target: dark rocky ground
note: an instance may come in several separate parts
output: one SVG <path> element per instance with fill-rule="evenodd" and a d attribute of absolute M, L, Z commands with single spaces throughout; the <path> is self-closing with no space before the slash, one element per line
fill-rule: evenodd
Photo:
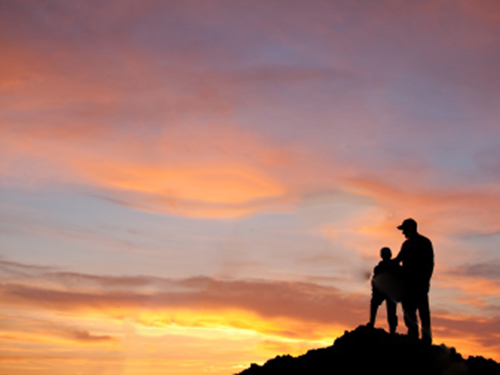
<path fill-rule="evenodd" d="M 238 375 L 291 375 L 295 374 L 314 375 L 356 375 L 360 374 L 403 375 L 413 374 L 432 375 L 500 375 L 500 364 L 482 357 L 470 357 L 466 360 L 452 348 L 448 348 L 443 345 L 426 345 L 418 341 L 413 341 L 405 335 L 391 335 L 381 329 L 375 329 L 361 326 L 353 331 L 347 332 L 335 341 L 333 346 L 325 348 L 312 350 L 301 356 L 295 358 L 288 355 L 280 356 L 270 360 L 261 366 L 253 364 Z"/>

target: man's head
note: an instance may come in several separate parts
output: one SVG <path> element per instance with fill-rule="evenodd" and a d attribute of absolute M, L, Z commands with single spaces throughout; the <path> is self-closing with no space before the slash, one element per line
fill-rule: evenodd
<path fill-rule="evenodd" d="M 416 221 L 410 218 L 405 220 L 404 220 L 402 224 L 400 226 L 396 227 L 401 230 L 405 237 L 409 238 L 417 234 L 417 225 Z"/>
<path fill-rule="evenodd" d="M 385 247 L 381 249 L 380 254 L 381 258 L 384 260 L 390 260 L 392 256 L 392 253 L 390 249 L 391 248 Z"/>

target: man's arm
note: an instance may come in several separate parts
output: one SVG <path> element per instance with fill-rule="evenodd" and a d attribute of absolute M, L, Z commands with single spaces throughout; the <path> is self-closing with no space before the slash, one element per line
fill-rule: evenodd
<path fill-rule="evenodd" d="M 404 244 L 403 244 L 400 251 L 399 251 L 398 255 L 394 258 L 393 259 L 394 262 L 399 265 L 403 260 Z"/>
<path fill-rule="evenodd" d="M 426 277 L 430 280 L 431 277 L 433 273 L 434 265 L 434 255 L 433 246 L 431 241 L 427 239 L 427 246 L 428 256 L 426 268 L 427 273 Z"/>

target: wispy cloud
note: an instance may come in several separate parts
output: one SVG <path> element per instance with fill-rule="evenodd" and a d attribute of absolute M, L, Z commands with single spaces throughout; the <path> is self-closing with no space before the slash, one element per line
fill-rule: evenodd
<path fill-rule="evenodd" d="M 206 277 L 197 277 L 177 280 L 144 276 L 124 277 L 71 273 L 44 267 L 26 265 L 3 260 L 0 265 L 4 280 L 0 290 L 3 308 L 31 311 L 35 310 L 71 314 L 97 314 L 111 320 L 132 319 L 146 327 L 158 327 L 177 326 L 213 328 L 222 325 L 229 329 L 242 329 L 289 338 L 318 339 L 322 337 L 321 331 L 328 332 L 337 327 L 354 327 L 364 322 L 367 314 L 368 296 L 343 293 L 335 287 L 328 287 L 310 282 L 298 282 L 251 280 L 222 280 Z M 499 319 L 482 319 L 476 316 L 460 316 L 444 311 L 437 311 L 434 321 L 437 336 L 443 339 L 456 339 L 465 334 L 478 345 L 484 345 L 490 352 L 495 350 L 495 328 Z M 108 334 L 94 334 L 85 329 L 70 327 L 61 327 L 40 321 L 35 331 L 45 330 L 53 335 L 81 342 L 105 342 L 114 339 Z M 12 273 L 12 269 L 24 271 Z"/>
<path fill-rule="evenodd" d="M 83 328 L 70 326 L 56 322 L 52 320 L 46 320 L 30 316 L 5 315 L 0 315 L 2 318 L 2 329 L 3 333 L 1 340 L 17 342 L 25 342 L 28 336 L 32 340 L 42 343 L 53 340 L 69 341 L 78 344 L 84 344 L 93 345 L 101 343 L 105 344 L 117 342 L 117 338 L 110 335 L 92 333 Z"/>
<path fill-rule="evenodd" d="M 364 303 L 361 297 L 345 295 L 334 287 L 326 287 L 311 283 L 260 281 L 226 281 L 202 277 L 179 280 L 174 280 L 145 277 L 122 277 L 100 276 L 60 272 L 41 273 L 36 279 L 37 283 L 32 279 L 2 284 L 1 292 L 4 305 L 38 308 L 60 311 L 108 311 L 112 314 L 134 314 L 144 309 L 160 312 L 173 311 L 185 309 L 191 310 L 206 309 L 210 311 L 221 311 L 240 310 L 249 312 L 265 319 L 282 318 L 326 324 L 333 324 L 332 319 L 339 325 L 355 325 L 364 314 Z"/>

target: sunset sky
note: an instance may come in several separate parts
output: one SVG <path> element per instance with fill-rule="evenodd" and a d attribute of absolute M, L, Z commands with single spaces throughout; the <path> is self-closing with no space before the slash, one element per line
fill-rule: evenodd
<path fill-rule="evenodd" d="M 329 0 L 115 0 L 0 0 L 0 373 L 12 375 L 155 375 L 232 374 L 280 354 L 302 355 L 309 349 L 328 346 L 343 333 L 369 321 L 370 272 L 378 261 L 380 247 L 388 246 L 397 254 L 404 238 L 396 227 L 409 216 L 417 220 L 420 232 L 434 242 L 436 266 L 430 294 L 434 343 L 456 347 L 464 356 L 480 355 L 500 361 L 500 2 L 496 0 L 343 1 Z M 388 329 L 382 307 L 376 325 Z M 398 333 L 406 333 L 400 305 Z"/>

